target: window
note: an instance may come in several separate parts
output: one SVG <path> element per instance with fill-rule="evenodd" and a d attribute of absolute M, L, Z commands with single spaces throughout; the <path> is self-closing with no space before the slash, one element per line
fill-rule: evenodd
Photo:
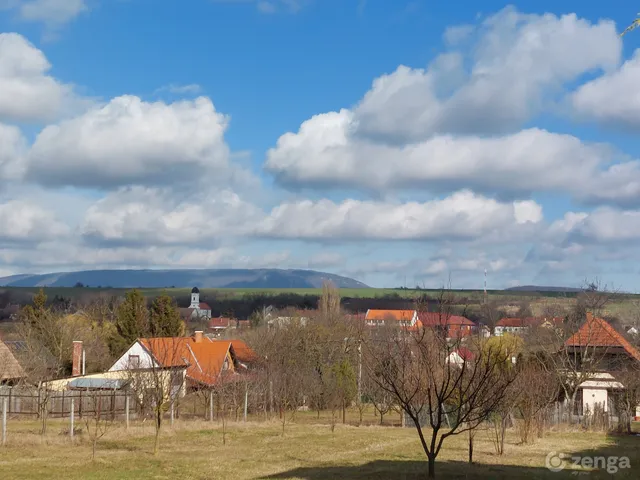
<path fill-rule="evenodd" d="M 129 360 L 129 367 L 135 369 L 140 368 L 140 356 L 138 355 L 129 355 L 128 362 Z"/>

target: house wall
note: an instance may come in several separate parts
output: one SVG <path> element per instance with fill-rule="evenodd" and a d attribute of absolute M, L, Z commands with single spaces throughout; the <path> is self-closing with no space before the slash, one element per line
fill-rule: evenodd
<path fill-rule="evenodd" d="M 587 412 L 587 407 L 590 412 L 593 412 L 595 407 L 597 403 L 604 407 L 604 411 L 607 412 L 608 410 L 608 394 L 606 388 L 583 388 L 582 396 L 583 406 L 583 412 Z"/>
<path fill-rule="evenodd" d="M 48 389 L 54 391 L 60 391 L 67 390 L 68 384 L 72 381 L 79 378 L 98 378 L 121 379 L 127 379 L 127 373 L 123 371 L 113 371 L 115 372 L 108 371 L 110 372 L 95 373 L 82 376 L 76 376 L 53 380 L 45 383 L 44 386 Z"/>
<path fill-rule="evenodd" d="M 154 360 L 144 347 L 139 342 L 135 342 L 114 364 L 108 371 L 114 371 L 127 370 L 129 367 L 129 355 L 138 355 L 140 359 L 140 368 L 152 368 L 154 365 Z"/>

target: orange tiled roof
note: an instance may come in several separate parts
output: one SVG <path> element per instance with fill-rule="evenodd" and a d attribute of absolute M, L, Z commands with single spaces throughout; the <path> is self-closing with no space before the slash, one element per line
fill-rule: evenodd
<path fill-rule="evenodd" d="M 415 310 L 389 310 L 369 309 L 366 314 L 365 319 L 368 320 L 384 320 L 407 321 L 411 321 L 415 313 Z"/>
<path fill-rule="evenodd" d="M 188 344 L 192 361 L 190 365 L 187 369 L 187 377 L 202 383 L 209 384 L 213 384 L 217 381 L 230 348 L 231 343 L 227 341 L 211 342 L 213 341 L 205 341 L 198 343 Z"/>
<path fill-rule="evenodd" d="M 163 337 L 161 338 L 150 338 L 140 339 L 141 343 L 156 359 L 163 367 L 187 367 L 186 373 L 187 377 L 200 383 L 211 384 L 215 383 L 219 377 L 223 364 L 228 352 L 231 348 L 236 358 L 244 363 L 258 358 L 255 353 L 243 340 L 214 340 L 204 337 L 201 342 L 196 342 L 195 337 Z"/>
<path fill-rule="evenodd" d="M 233 350 L 237 359 L 242 362 L 249 362 L 254 361 L 258 358 L 256 354 L 244 341 L 240 340 L 231 340 L 230 342 L 233 348 Z"/>
<path fill-rule="evenodd" d="M 581 326 L 579 330 L 570 337 L 565 343 L 566 346 L 587 346 L 610 347 L 621 347 L 632 357 L 640 362 L 640 352 L 608 323 L 603 319 L 595 317 L 590 313 L 588 313 L 586 322 Z"/>
<path fill-rule="evenodd" d="M 188 366 L 188 355 L 185 349 L 191 337 L 157 337 L 153 338 L 147 338 L 139 339 L 140 342 L 162 367 L 168 368 L 173 367 L 183 367 Z"/>

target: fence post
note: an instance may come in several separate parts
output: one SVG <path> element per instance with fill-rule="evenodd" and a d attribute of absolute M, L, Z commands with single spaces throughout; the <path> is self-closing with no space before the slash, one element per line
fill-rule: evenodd
<path fill-rule="evenodd" d="M 73 442 L 74 434 L 74 398 L 72 395 L 70 403 L 70 437 Z"/>
<path fill-rule="evenodd" d="M 125 416 L 126 430 L 129 430 L 129 411 L 130 413 L 129 404 L 129 394 L 127 393 L 125 397 Z"/>
<path fill-rule="evenodd" d="M 245 381 L 245 390 L 244 409 L 244 416 L 243 421 L 246 422 L 247 420 L 248 399 L 248 385 Z"/>
<path fill-rule="evenodd" d="M 3 395 L 2 410 L 2 446 L 6 445 L 7 431 L 7 397 Z"/>
<path fill-rule="evenodd" d="M 209 402 L 209 421 L 213 421 L 213 391 L 210 391 Z"/>
<path fill-rule="evenodd" d="M 174 423 L 174 401 L 172 398 L 170 405 L 170 426 L 173 427 Z"/>

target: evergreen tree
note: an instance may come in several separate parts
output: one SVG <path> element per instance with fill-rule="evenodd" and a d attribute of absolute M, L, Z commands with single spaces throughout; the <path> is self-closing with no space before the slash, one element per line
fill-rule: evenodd
<path fill-rule="evenodd" d="M 149 326 L 149 311 L 148 311 L 145 298 L 139 290 L 135 289 L 127 292 L 124 301 L 119 305 L 117 315 L 116 326 L 122 345 L 125 349 L 134 342 L 138 338 L 147 336 L 151 333 Z"/>
<path fill-rule="evenodd" d="M 150 314 L 150 326 L 151 334 L 158 337 L 162 336 L 167 337 L 179 337 L 184 335 L 185 327 L 184 323 L 180 317 L 179 311 L 173 298 L 167 294 L 163 294 L 155 298 L 152 304 Z"/>

